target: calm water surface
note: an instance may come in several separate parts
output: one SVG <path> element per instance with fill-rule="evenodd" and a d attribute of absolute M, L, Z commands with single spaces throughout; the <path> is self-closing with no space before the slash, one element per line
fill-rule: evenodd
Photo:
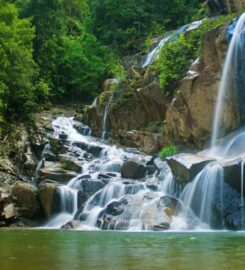
<path fill-rule="evenodd" d="M 88 232 L 33 230 L 0 230 L 0 270 L 61 270 L 92 269 L 121 270 L 142 269 L 187 270 L 191 269 L 196 270 L 208 269 L 219 270 L 228 269 L 245 270 L 245 232 L 229 232 L 155 233 L 144 232 L 140 233 L 114 232 Z"/>

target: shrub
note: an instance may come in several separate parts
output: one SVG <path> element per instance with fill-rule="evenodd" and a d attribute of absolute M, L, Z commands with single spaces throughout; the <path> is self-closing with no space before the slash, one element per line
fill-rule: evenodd
<path fill-rule="evenodd" d="M 171 156 L 177 154 L 177 150 L 178 151 L 176 146 L 172 145 L 165 147 L 160 151 L 159 156 L 161 160 L 165 160 L 168 156 Z"/>

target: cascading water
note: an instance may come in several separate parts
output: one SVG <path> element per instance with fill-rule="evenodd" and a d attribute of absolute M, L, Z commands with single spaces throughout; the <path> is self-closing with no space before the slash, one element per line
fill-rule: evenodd
<path fill-rule="evenodd" d="M 212 218 L 216 217 L 213 213 L 213 209 L 212 205 L 214 202 L 215 195 L 219 192 L 220 203 L 221 207 L 223 204 L 223 169 L 221 165 L 217 164 L 210 164 L 205 167 L 196 177 L 194 180 L 185 187 L 180 197 L 186 207 L 186 211 L 192 209 L 203 224 L 200 224 L 200 229 L 204 224 L 204 227 L 209 228 L 214 224 Z M 221 208 L 221 217 L 222 215 L 222 207 Z"/>
<path fill-rule="evenodd" d="M 189 31 L 195 30 L 195 29 L 199 28 L 202 23 L 202 21 L 196 21 L 189 24 L 185 25 L 181 27 L 177 30 L 173 32 L 172 32 L 166 36 L 161 40 L 158 43 L 147 55 L 141 65 L 142 68 L 144 68 L 152 64 L 157 57 L 161 49 L 167 42 L 170 42 L 177 39 L 179 35 Z"/>
<path fill-rule="evenodd" d="M 245 72 L 244 68 L 240 68 L 245 66 L 244 40 L 245 20 L 245 13 L 242 14 L 237 23 L 231 40 L 225 61 L 224 67 L 223 69 L 221 81 L 218 92 L 217 101 L 214 117 L 212 136 L 211 143 L 211 149 L 215 147 L 217 140 L 222 134 L 222 119 L 225 101 L 225 97 L 228 91 L 235 85 L 239 85 L 239 91 L 241 88 L 241 84 L 237 84 L 241 80 L 243 82 L 243 79 L 242 79 L 238 80 L 237 76 L 238 77 L 244 78 L 244 72 Z M 243 83 L 242 87 L 244 87 Z"/>
<path fill-rule="evenodd" d="M 108 131 L 107 129 L 108 115 L 111 103 L 113 102 L 114 95 L 114 91 L 115 91 L 117 90 L 113 90 L 109 99 L 107 103 L 106 103 L 103 119 L 102 138 L 101 136 L 102 140 L 105 140 L 106 139 L 106 135 Z M 113 83 L 118 84 L 119 82 L 116 78 L 115 80 L 114 78 Z"/>
<path fill-rule="evenodd" d="M 73 126 L 73 118 L 58 117 L 53 123 L 54 132 L 57 137 L 62 133 L 67 134 L 66 144 L 72 154 L 75 146 L 80 146 L 86 149 L 85 153 L 80 151 L 78 159 L 83 160 L 83 171 L 65 185 L 59 185 L 56 190 L 59 200 L 59 208 L 56 215 L 45 225 L 49 228 L 60 228 L 70 221 L 75 221 L 79 224 L 75 228 L 82 230 L 92 229 L 135 230 L 164 230 L 168 229 L 175 230 L 203 229 L 244 228 L 244 158 L 245 133 L 244 129 L 239 130 L 226 139 L 220 144 L 216 145 L 217 138 L 221 136 L 220 127 L 226 91 L 231 87 L 238 91 L 234 86 L 234 81 L 240 73 L 236 59 L 242 50 L 239 46 L 245 23 L 244 13 L 237 22 L 225 63 L 215 112 L 212 141 L 212 151 L 202 152 L 207 156 L 211 156 L 210 163 L 204 167 L 194 179 L 185 185 L 178 184 L 166 164 L 158 159 L 153 160 L 157 169 L 155 173 L 147 174 L 140 180 L 122 177 L 121 169 L 126 160 L 137 159 L 149 166 L 149 171 L 152 165 L 148 157 L 136 151 L 121 149 L 89 136 L 80 135 Z M 226 164 L 233 161 L 239 158 L 240 194 L 226 183 L 228 181 Z M 107 129 L 107 119 L 109 107 L 113 98 L 112 94 L 105 108 L 103 127 L 103 136 L 104 140 Z M 144 66 L 153 62 L 162 43 L 156 49 L 149 54 Z M 182 27 L 178 32 L 189 31 L 202 23 L 198 22 L 193 24 Z M 100 155 L 90 155 L 88 149 L 101 149 Z M 235 77 L 229 77 L 231 71 L 234 71 Z M 240 79 L 239 92 L 243 84 Z M 236 169 L 236 162 L 231 169 Z M 168 38 L 161 43 L 168 42 Z"/>
<path fill-rule="evenodd" d="M 65 185 L 58 185 L 56 189 L 56 213 L 45 226 L 47 228 L 59 228 L 71 221 L 74 220 L 79 224 L 76 228 L 80 230 L 110 229 L 125 230 L 143 230 L 188 229 L 188 223 L 183 215 L 181 215 L 181 202 L 174 197 L 180 190 L 177 188 L 171 173 L 165 163 L 157 159 L 156 162 L 159 169 L 154 173 L 147 173 L 144 181 L 127 178 L 122 178 L 120 171 L 125 161 L 133 159 L 144 163 L 150 161 L 150 157 L 144 155 L 136 151 L 128 150 L 123 150 L 114 146 L 110 146 L 99 140 L 92 137 L 79 134 L 73 127 L 74 124 L 72 118 L 59 117 L 53 122 L 54 132 L 57 136 L 64 133 L 68 136 L 66 142 L 72 153 L 74 145 L 85 144 L 91 147 L 100 147 L 103 149 L 98 157 L 84 161 L 83 166 L 83 172 L 79 174 Z M 148 165 L 150 170 L 153 165 Z"/>

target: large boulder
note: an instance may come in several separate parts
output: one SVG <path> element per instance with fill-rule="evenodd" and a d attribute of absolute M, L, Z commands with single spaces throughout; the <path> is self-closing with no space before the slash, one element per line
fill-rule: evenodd
<path fill-rule="evenodd" d="M 117 135 L 117 141 L 121 143 L 119 144 L 125 145 L 136 148 L 145 153 L 150 154 L 158 152 L 159 149 L 162 144 L 161 136 L 159 134 L 146 131 L 136 130 L 130 130 L 132 131 L 123 132 Z"/>
<path fill-rule="evenodd" d="M 141 162 L 135 159 L 131 159 L 124 162 L 121 168 L 121 176 L 124 178 L 134 179 L 138 180 L 142 179 L 146 176 L 147 170 L 147 166 Z"/>
<path fill-rule="evenodd" d="M 85 179 L 81 181 L 81 186 L 84 193 L 89 197 L 101 189 L 106 185 L 103 181 L 95 179 Z"/>
<path fill-rule="evenodd" d="M 69 154 L 61 154 L 58 156 L 63 168 L 67 170 L 72 171 L 79 173 L 83 172 L 82 171 L 82 165 L 83 163 L 77 159 L 78 158 L 72 156 Z"/>
<path fill-rule="evenodd" d="M 209 137 L 211 132 L 213 120 L 214 111 L 217 100 L 217 93 L 220 81 L 220 72 L 222 68 L 227 48 L 227 41 L 225 37 L 226 24 L 206 33 L 203 37 L 202 42 L 201 56 L 200 60 L 195 63 L 193 68 L 195 71 L 191 71 L 187 77 L 182 80 L 177 97 L 172 102 L 167 111 L 166 118 L 166 129 L 169 140 L 173 142 L 187 144 L 187 143 L 202 147 Z M 231 91 L 225 101 L 225 109 L 223 118 L 221 120 L 221 124 L 224 130 L 228 133 L 239 125 L 238 107 L 235 103 Z"/>
<path fill-rule="evenodd" d="M 75 141 L 74 143 L 73 141 L 73 146 L 78 147 L 87 152 L 91 154 L 95 157 L 99 157 L 103 149 L 104 148 L 99 145 L 95 144 L 90 144 L 83 142 L 79 142 Z"/>
<path fill-rule="evenodd" d="M 38 194 L 41 204 L 43 210 L 46 216 L 46 217 L 50 217 L 52 215 L 55 202 L 54 196 L 58 185 L 57 183 L 53 183 L 49 182 L 47 183 L 43 183 L 39 185 L 38 190 Z"/>
<path fill-rule="evenodd" d="M 38 191 L 36 187 L 28 183 L 26 183 L 18 181 L 12 186 L 12 194 L 15 198 L 16 205 L 18 208 L 18 210 L 23 217 L 30 218 L 34 218 L 39 216 L 40 214 L 40 207 L 38 199 Z"/>
<path fill-rule="evenodd" d="M 213 161 L 213 159 L 199 154 L 181 153 L 167 158 L 166 160 L 168 164 L 171 169 L 173 175 L 178 182 L 186 183 L 192 181 L 203 168 L 209 163 Z"/>
<path fill-rule="evenodd" d="M 38 172 L 39 176 L 38 181 L 41 182 L 48 179 L 62 183 L 66 183 L 77 175 L 76 171 L 67 170 L 67 169 L 62 167 L 62 163 L 46 162 L 45 161 L 45 166 L 40 168 Z"/>

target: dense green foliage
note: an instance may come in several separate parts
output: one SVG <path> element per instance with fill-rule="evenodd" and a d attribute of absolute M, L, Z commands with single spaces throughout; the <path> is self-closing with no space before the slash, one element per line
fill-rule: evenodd
<path fill-rule="evenodd" d="M 32 55 L 33 50 L 32 47 L 32 43 L 34 36 L 34 30 L 29 19 L 19 20 L 17 10 L 14 4 L 9 3 L 4 0 L 0 0 L 0 80 L 0 121 L 2 122 L 4 118 L 15 118 L 21 116 L 23 116 L 31 110 L 34 105 L 35 99 L 35 91 L 33 83 L 36 71 Z"/>
<path fill-rule="evenodd" d="M 117 50 L 121 53 L 132 53 L 133 51 L 137 51 L 139 44 L 149 32 L 169 30 L 174 29 L 178 26 L 190 21 L 193 16 L 198 13 L 199 3 L 204 1 L 198 0 L 135 0 L 99 0 L 91 0 L 89 3 L 91 9 L 90 24 L 92 31 L 101 41 Z"/>
<path fill-rule="evenodd" d="M 160 151 L 159 156 L 161 160 L 165 160 L 168 156 L 176 155 L 178 151 L 176 146 L 172 145 L 165 147 Z"/>
<path fill-rule="evenodd" d="M 107 78 L 128 78 L 121 64 L 122 56 L 139 51 L 147 36 L 157 33 L 163 33 L 199 17 L 199 13 L 201 0 L 89 0 L 0 0 L 0 131 L 3 121 L 27 118 L 28 114 L 39 107 L 51 102 L 66 102 L 70 101 L 89 102 L 102 91 L 102 82 Z M 163 48 L 157 63 L 157 68 L 160 74 L 161 84 L 166 89 L 170 84 L 174 85 L 183 76 L 191 61 L 197 57 L 200 46 L 201 35 L 210 27 L 205 24 L 201 30 L 194 31 L 188 39 L 184 36 Z M 118 107 L 133 98 L 134 89 L 140 88 L 140 78 L 136 78 L 130 80 L 128 90 L 119 97 Z"/>
<path fill-rule="evenodd" d="M 34 25 L 36 30 L 36 37 L 34 41 L 34 58 L 38 65 L 40 70 L 40 75 L 43 81 L 47 82 L 51 90 L 50 94 L 53 100 L 57 101 L 61 101 L 65 98 L 74 99 L 82 101 L 88 101 L 93 98 L 100 87 L 103 80 L 110 75 L 110 57 L 107 49 L 99 43 L 95 36 L 87 32 L 84 26 L 84 21 L 88 12 L 88 7 L 86 1 L 82 0 L 31 0 L 27 10 L 30 17 L 32 16 Z"/>

